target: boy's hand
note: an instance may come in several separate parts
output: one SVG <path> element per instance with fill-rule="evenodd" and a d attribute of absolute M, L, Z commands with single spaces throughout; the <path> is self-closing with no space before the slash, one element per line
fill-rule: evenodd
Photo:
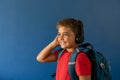
<path fill-rule="evenodd" d="M 56 57 L 55 56 L 57 55 L 53 54 L 52 55 L 52 50 L 58 46 L 59 44 L 58 40 L 58 36 L 56 36 L 56 38 L 42 50 L 40 51 L 37 57 L 37 60 L 40 62 L 47 62 L 56 61 Z"/>
<path fill-rule="evenodd" d="M 59 46 L 58 37 L 59 36 L 54 37 L 56 38 L 50 43 L 55 47 Z"/>

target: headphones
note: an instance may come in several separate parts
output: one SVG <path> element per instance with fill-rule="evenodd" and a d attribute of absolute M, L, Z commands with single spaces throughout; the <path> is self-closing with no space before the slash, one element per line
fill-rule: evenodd
<path fill-rule="evenodd" d="M 75 43 L 78 44 L 82 43 L 84 40 L 83 34 L 82 36 L 80 33 L 76 35 L 75 39 Z"/>

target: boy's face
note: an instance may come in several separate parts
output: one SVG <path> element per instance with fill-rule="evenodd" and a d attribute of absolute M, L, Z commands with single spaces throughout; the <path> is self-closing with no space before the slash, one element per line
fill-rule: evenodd
<path fill-rule="evenodd" d="M 71 29 L 67 27 L 62 26 L 58 25 L 60 26 L 58 29 L 58 41 L 61 47 L 65 49 L 76 48 L 74 47 L 78 44 L 75 43 L 75 36 Z"/>

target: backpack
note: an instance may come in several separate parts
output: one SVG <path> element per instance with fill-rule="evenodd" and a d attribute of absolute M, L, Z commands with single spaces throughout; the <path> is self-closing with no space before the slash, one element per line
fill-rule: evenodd
<path fill-rule="evenodd" d="M 79 46 L 80 47 L 75 50 L 74 51 L 71 56 L 68 63 L 68 70 L 71 80 L 79 80 L 79 79 L 75 71 L 75 64 L 76 58 L 78 54 L 78 53 L 82 51 L 83 52 L 87 55 L 91 62 L 92 66 L 92 71 L 91 69 L 92 73 L 91 76 L 91 80 L 112 80 L 112 78 L 110 74 L 110 70 L 111 70 L 109 61 L 107 60 L 105 56 L 104 56 L 99 52 L 93 49 L 93 46 L 89 43 L 82 43 L 84 44 L 80 44 Z M 59 59 L 64 50 L 65 49 L 60 49 L 58 52 L 58 59 Z"/>

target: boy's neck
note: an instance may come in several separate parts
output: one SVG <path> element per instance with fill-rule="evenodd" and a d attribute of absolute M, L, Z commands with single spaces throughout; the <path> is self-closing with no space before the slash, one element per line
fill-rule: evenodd
<path fill-rule="evenodd" d="M 77 47 L 78 49 L 78 45 L 75 46 L 71 48 L 69 48 L 65 49 L 69 52 L 73 52 Z"/>

